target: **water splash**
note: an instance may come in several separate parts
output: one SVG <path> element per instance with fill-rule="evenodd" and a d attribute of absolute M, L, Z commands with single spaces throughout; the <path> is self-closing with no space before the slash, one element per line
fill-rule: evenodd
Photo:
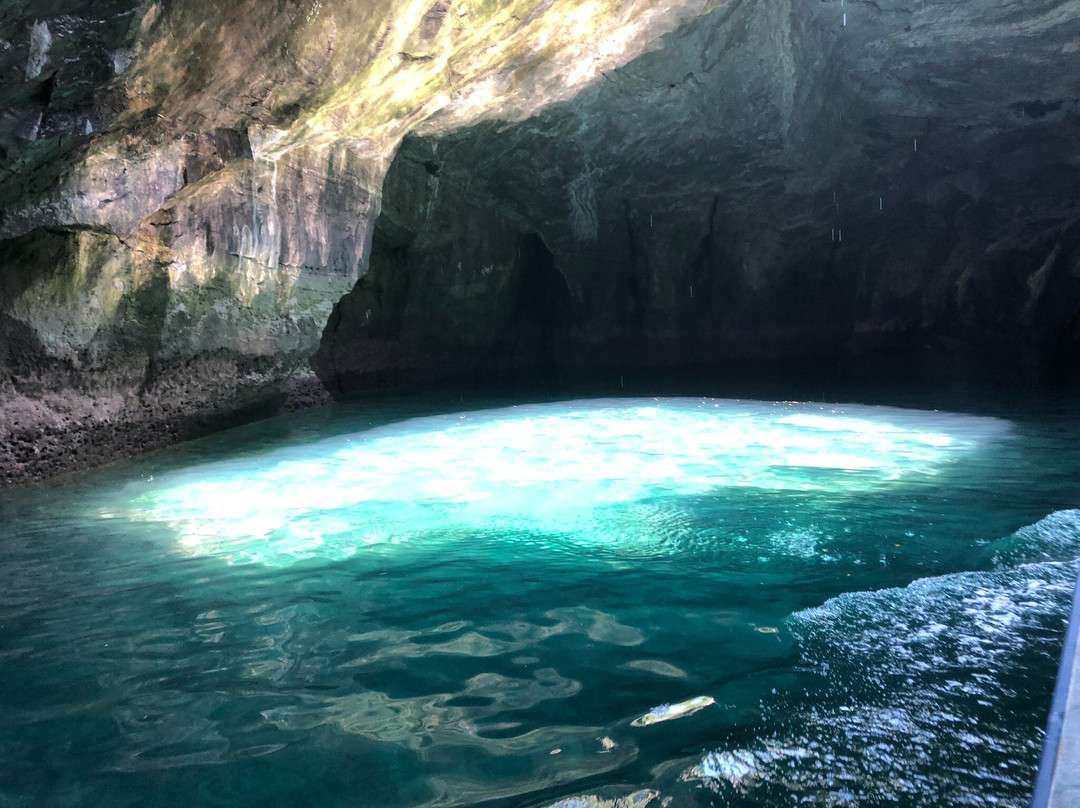
<path fill-rule="evenodd" d="M 997 569 L 920 579 L 905 588 L 848 593 L 791 616 L 787 626 L 802 646 L 803 662 L 822 677 L 821 692 L 811 705 L 778 702 L 765 711 L 773 734 L 750 745 L 712 751 L 681 776 L 720 794 L 754 794 L 760 799 L 790 802 L 790 795 L 814 805 L 877 804 L 984 806 L 1019 804 L 1016 796 L 1028 794 L 1041 748 L 1041 732 L 1017 728 L 1040 726 L 1045 716 L 1032 714 L 1030 670 L 1053 670 L 1077 572 L 1076 556 L 1080 551 L 1080 511 L 1060 511 L 998 543 Z"/>

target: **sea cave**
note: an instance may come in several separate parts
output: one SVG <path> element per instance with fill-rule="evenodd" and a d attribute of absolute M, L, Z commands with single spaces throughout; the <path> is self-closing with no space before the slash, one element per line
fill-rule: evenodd
<path fill-rule="evenodd" d="M 0 0 L 0 759 L 0 806 L 648 808 L 815 806 L 1080 807 L 1080 263 L 1080 0 L 187 0 Z"/>

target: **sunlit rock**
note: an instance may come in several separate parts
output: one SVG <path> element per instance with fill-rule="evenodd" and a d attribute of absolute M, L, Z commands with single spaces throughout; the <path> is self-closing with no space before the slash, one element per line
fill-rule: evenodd
<path fill-rule="evenodd" d="M 845 355 L 893 347 L 948 358 L 974 354 L 1075 372 L 1078 332 L 1077 99 L 1063 60 L 1080 51 L 1077 0 L 843 8 L 831 3 L 738 4 L 725 0 L 444 2 L 184 3 L 66 0 L 58 6 L 22 5 L 0 22 L 0 265 L 7 280 L 0 289 L 1 484 L 31 479 L 162 445 L 220 425 L 372 385 L 577 367 L 662 365 L 809 354 Z M 64 296 L 46 289 L 59 274 L 68 278 Z M 101 265 L 119 285 L 103 296 Z"/>

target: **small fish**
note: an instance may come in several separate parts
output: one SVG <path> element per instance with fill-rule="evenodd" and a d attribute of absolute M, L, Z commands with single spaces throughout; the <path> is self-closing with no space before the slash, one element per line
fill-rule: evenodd
<path fill-rule="evenodd" d="M 658 706 L 631 722 L 631 726 L 642 727 L 690 715 L 716 702 L 711 696 L 699 696 L 676 704 L 664 704 Z"/>

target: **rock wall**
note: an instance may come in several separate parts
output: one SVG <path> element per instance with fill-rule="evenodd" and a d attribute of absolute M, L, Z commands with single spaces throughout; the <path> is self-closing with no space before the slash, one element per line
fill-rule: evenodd
<path fill-rule="evenodd" d="M 662 46 L 605 75 L 577 95 L 517 124 L 489 123 L 408 140 L 390 171 L 380 227 L 408 233 L 399 275 L 409 278 L 392 338 L 383 337 L 378 357 L 349 338 L 379 326 L 377 312 L 346 297 L 330 327 L 316 368 L 331 384 L 348 390 L 388 376 L 414 378 L 499 369 L 516 239 L 535 233 L 566 283 L 573 318 L 561 320 L 554 339 L 516 362 L 564 367 L 696 363 L 736 358 L 865 353 L 886 349 L 992 356 L 994 360 L 1080 376 L 1080 104 L 1072 71 L 1061 69 L 1077 54 L 1080 6 L 1068 3 L 855 4 L 748 2 L 721 6 L 664 37 Z"/>
<path fill-rule="evenodd" d="M 613 68 L 656 45 L 657 37 L 712 6 L 703 0 L 674 3 L 526 0 L 505 3 L 396 0 L 360 4 L 344 0 L 247 0 L 237 3 L 61 0 L 44 4 L 0 3 L 0 159 L 0 269 L 0 486 L 124 456 L 281 406 L 326 399 L 308 364 L 335 305 L 365 275 L 384 176 L 401 138 L 421 122 L 440 132 L 493 115 L 517 121 L 573 93 L 601 67 Z"/>
<path fill-rule="evenodd" d="M 0 485 L 29 480 L 159 446 L 232 421 L 359 387 L 596 364 L 665 364 L 920 345 L 1008 353 L 1012 359 L 1076 369 L 1080 353 L 1080 97 L 1073 68 L 1080 50 L 1080 0 L 885 1 L 647 0 L 380 0 L 245 0 L 235 4 L 65 0 L 30 5 L 0 2 Z"/>
<path fill-rule="evenodd" d="M 575 339 L 576 315 L 567 282 L 541 237 L 507 218 L 500 211 L 475 203 L 461 186 L 443 183 L 442 166 L 430 145 L 413 141 L 402 147 L 386 178 L 381 215 L 376 221 L 369 270 L 353 290 L 336 305 L 312 364 L 330 391 L 340 393 L 386 385 L 419 384 L 461 377 L 477 378 L 553 369 Z"/>

